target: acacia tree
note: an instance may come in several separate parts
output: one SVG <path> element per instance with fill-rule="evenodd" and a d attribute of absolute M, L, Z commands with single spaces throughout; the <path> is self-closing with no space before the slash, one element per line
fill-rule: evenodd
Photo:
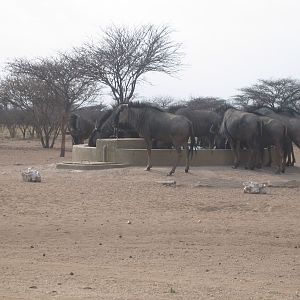
<path fill-rule="evenodd" d="M 63 54 L 59 54 L 57 57 L 40 59 L 34 61 L 19 59 L 7 64 L 12 75 L 16 76 L 21 74 L 30 76 L 43 82 L 51 92 L 59 110 L 61 122 L 60 121 L 61 126 L 60 126 L 62 138 L 61 145 L 61 151 L 60 156 L 64 158 L 65 152 L 65 139 L 67 123 L 70 112 L 85 103 L 92 103 L 99 92 L 99 87 L 93 79 L 86 76 L 85 72 L 78 67 L 78 61 L 73 55 Z"/>
<path fill-rule="evenodd" d="M 104 36 L 99 42 L 87 44 L 76 50 L 79 58 L 80 65 L 80 69 L 91 78 L 107 86 L 111 91 L 113 97 L 117 104 L 124 103 L 128 103 L 134 95 L 136 86 L 142 79 L 142 75 L 149 72 L 160 72 L 168 74 L 172 74 L 180 69 L 181 63 L 182 53 L 179 52 L 181 45 L 172 41 L 170 38 L 172 32 L 168 26 L 155 27 L 154 25 L 145 25 L 140 27 L 131 29 L 127 27 L 119 27 L 113 26 L 103 31 Z"/>
<path fill-rule="evenodd" d="M 175 99 L 170 96 L 157 96 L 150 99 L 150 102 L 155 104 L 164 109 L 166 109 L 170 106 L 175 104 Z"/>
<path fill-rule="evenodd" d="M 29 129 L 29 126 L 34 128 L 38 135 L 44 148 L 52 148 L 60 130 L 60 108 L 59 103 L 56 103 L 55 98 L 52 92 L 45 83 L 40 80 L 31 77 L 27 75 L 21 75 L 12 77 L 9 76 L 1 82 L 0 89 L 0 98 L 10 105 L 7 106 L 14 116 L 14 124 L 20 128 L 25 138 L 26 129 Z"/>
<path fill-rule="evenodd" d="M 226 104 L 226 100 L 216 97 L 195 97 L 197 98 L 193 98 L 187 102 L 188 107 L 192 108 L 193 109 L 214 110 L 218 110 L 218 109 Z"/>
<path fill-rule="evenodd" d="M 240 93 L 234 96 L 233 98 L 236 104 L 241 107 L 258 106 L 266 106 L 272 108 L 272 109 L 277 108 L 281 109 L 289 107 L 290 108 L 299 109 L 300 99 L 300 83 L 298 80 L 287 78 L 281 78 L 283 79 L 269 80 L 260 79 L 257 83 L 250 87 L 240 88 Z"/>

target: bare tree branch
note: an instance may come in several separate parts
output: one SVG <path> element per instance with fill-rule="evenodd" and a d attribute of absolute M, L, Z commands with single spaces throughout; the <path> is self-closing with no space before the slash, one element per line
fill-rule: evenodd
<path fill-rule="evenodd" d="M 294 79 L 286 78 L 281 78 L 283 79 L 271 80 L 260 79 L 257 83 L 250 87 L 242 88 L 240 90 L 241 93 L 234 96 L 233 98 L 236 104 L 241 107 L 258 106 L 266 106 L 272 108 L 288 108 L 299 109 L 300 99 L 300 82 Z"/>
<path fill-rule="evenodd" d="M 80 70 L 89 77 L 109 87 L 115 100 L 118 104 L 128 102 L 134 95 L 136 85 L 142 80 L 141 76 L 148 72 L 162 72 L 168 74 L 172 74 L 180 70 L 182 58 L 183 54 L 179 52 L 181 45 L 170 40 L 170 36 L 172 32 L 168 26 L 155 27 L 154 25 L 145 25 L 138 28 L 130 29 L 126 27 L 118 27 L 112 26 L 105 30 L 103 39 L 97 43 L 86 44 L 82 48 L 76 49 L 79 58 L 78 61 L 81 62 Z"/>

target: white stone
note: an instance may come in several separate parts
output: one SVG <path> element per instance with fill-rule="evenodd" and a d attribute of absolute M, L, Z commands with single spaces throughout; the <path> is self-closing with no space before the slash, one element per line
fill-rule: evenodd
<path fill-rule="evenodd" d="M 23 181 L 28 182 L 41 182 L 41 177 L 40 172 L 32 168 L 28 168 L 27 170 L 22 172 L 22 175 Z"/>

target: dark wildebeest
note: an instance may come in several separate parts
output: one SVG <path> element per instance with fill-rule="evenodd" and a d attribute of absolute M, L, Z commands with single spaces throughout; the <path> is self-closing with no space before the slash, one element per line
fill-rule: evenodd
<path fill-rule="evenodd" d="M 214 141 L 214 145 L 215 149 L 231 149 L 230 146 L 229 142 L 228 142 L 227 138 L 224 137 L 219 133 L 218 132 L 215 136 Z"/>
<path fill-rule="evenodd" d="M 277 167 L 276 173 L 279 174 L 285 171 L 285 151 L 288 137 L 287 134 L 287 128 L 284 123 L 278 120 L 265 116 L 259 116 L 262 122 L 263 126 L 262 131 L 262 135 L 260 139 L 260 147 L 261 155 L 259 165 L 261 165 L 263 158 L 264 148 L 267 147 L 269 156 L 269 160 L 266 166 L 271 166 L 271 146 L 275 146 L 277 157 L 278 169 Z"/>
<path fill-rule="evenodd" d="M 127 104 L 123 104 L 119 106 L 116 112 L 115 126 L 122 123 L 129 124 L 133 127 L 146 142 L 148 158 L 148 163 L 145 170 L 149 171 L 152 166 L 151 153 L 152 143 L 153 139 L 164 142 L 173 144 L 177 152 L 177 157 L 173 166 L 168 175 L 172 175 L 174 173 L 179 161 L 181 154 L 181 147 L 183 146 L 186 151 L 186 163 L 185 172 L 188 172 L 189 168 L 189 160 L 193 153 L 193 149 L 195 145 L 195 139 L 192 124 L 186 117 L 165 112 L 164 110 L 146 103 L 131 103 Z M 190 149 L 188 146 L 189 137 L 191 140 Z"/>
<path fill-rule="evenodd" d="M 286 149 L 285 154 L 288 158 L 286 165 L 294 165 L 295 161 L 292 142 L 294 142 L 299 149 L 300 147 L 300 118 L 298 118 L 293 114 L 289 113 L 286 109 L 284 112 L 280 112 L 276 113 L 272 109 L 265 107 L 261 107 L 263 108 L 255 109 L 254 113 L 265 116 L 281 121 L 287 128 L 287 132 L 288 138 L 286 144 Z"/>
<path fill-rule="evenodd" d="M 247 165 L 247 168 L 254 169 L 256 161 L 259 151 L 259 140 L 262 135 L 262 122 L 258 116 L 254 114 L 240 111 L 234 108 L 230 108 L 225 111 L 223 120 L 221 125 L 220 132 L 223 136 L 227 138 L 231 146 L 231 148 L 234 154 L 234 164 L 233 168 L 238 168 L 240 161 L 240 147 L 241 143 L 245 143 L 248 147 L 250 153 Z"/>
<path fill-rule="evenodd" d="M 212 149 L 214 144 L 214 138 L 218 131 L 220 127 L 222 119 L 216 112 L 207 110 L 194 110 L 188 107 L 184 108 L 180 108 L 174 113 L 177 115 L 182 115 L 189 119 L 193 123 L 194 135 L 199 139 L 207 139 L 208 141 L 209 148 Z"/>
<path fill-rule="evenodd" d="M 92 147 L 96 147 L 96 139 L 114 138 L 118 137 L 123 138 L 127 137 L 128 138 L 135 138 L 139 137 L 138 133 L 133 129 L 128 126 L 128 124 L 122 124 L 122 126 L 116 129 L 114 126 L 114 123 L 116 111 L 111 109 L 112 110 L 108 110 L 98 123 L 98 125 L 92 132 L 89 138 L 88 146 Z"/>
<path fill-rule="evenodd" d="M 73 144 L 83 144 L 84 140 L 88 138 L 95 127 L 99 119 L 104 113 L 102 105 L 91 106 L 83 107 L 72 112 L 69 117 L 68 124 L 68 130 L 73 140 Z"/>
<path fill-rule="evenodd" d="M 72 137 L 73 145 L 83 144 L 84 140 L 88 138 L 95 127 L 95 123 L 90 120 L 87 119 L 80 115 L 75 113 L 71 113 L 68 122 L 68 128 L 69 132 Z"/>

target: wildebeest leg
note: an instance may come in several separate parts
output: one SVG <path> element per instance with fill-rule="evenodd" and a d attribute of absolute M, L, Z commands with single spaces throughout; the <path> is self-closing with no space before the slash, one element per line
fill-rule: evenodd
<path fill-rule="evenodd" d="M 186 143 L 184 147 L 185 147 L 186 155 L 186 162 L 185 173 L 188 173 L 189 169 L 190 161 L 190 153 L 188 145 L 188 143 Z"/>
<path fill-rule="evenodd" d="M 271 147 L 269 146 L 267 147 L 268 153 L 268 162 L 264 165 L 267 167 L 271 167 L 272 162 Z"/>
<path fill-rule="evenodd" d="M 251 170 L 253 170 L 255 168 L 256 158 L 258 154 L 259 148 L 254 145 L 250 145 L 252 146 L 249 146 L 249 152 L 250 150 L 249 158 L 247 163 L 247 167 L 244 168 L 248 169 L 247 168 Z"/>
<path fill-rule="evenodd" d="M 291 141 L 289 141 L 286 148 L 287 148 L 286 151 L 285 157 L 287 157 L 287 160 L 286 165 L 289 166 L 294 166 L 295 160 L 294 152 L 293 150 L 293 146 Z"/>
<path fill-rule="evenodd" d="M 147 147 L 147 151 L 148 163 L 145 169 L 143 170 L 147 171 L 151 171 L 150 170 L 152 167 L 151 149 L 152 143 L 151 141 L 146 141 Z"/>
<path fill-rule="evenodd" d="M 179 146 L 175 146 L 174 144 L 177 154 L 177 158 L 176 156 L 175 164 L 174 164 L 172 169 L 171 170 L 167 175 L 170 176 L 175 173 L 175 170 L 179 162 L 181 155 L 181 147 Z"/>
<path fill-rule="evenodd" d="M 291 166 L 292 162 L 291 164 L 291 149 L 289 145 L 287 148 L 285 158 L 286 156 L 286 164 L 287 166 Z"/>
<path fill-rule="evenodd" d="M 293 145 L 291 143 L 291 149 L 292 161 L 291 165 L 294 166 L 295 162 L 296 162 L 294 153 L 293 149 Z"/>
<path fill-rule="evenodd" d="M 210 134 L 208 137 L 209 147 L 209 149 L 213 149 L 214 147 L 214 135 Z"/>
<path fill-rule="evenodd" d="M 231 141 L 230 142 L 230 143 L 232 150 L 234 154 L 234 165 L 233 167 L 234 169 L 238 167 L 240 163 L 240 141 L 235 141 L 237 142 Z"/>
<path fill-rule="evenodd" d="M 262 168 L 262 166 L 264 159 L 264 148 L 265 147 L 261 146 L 257 154 L 257 156 L 255 160 L 256 164 L 256 166 L 258 169 Z"/>
<path fill-rule="evenodd" d="M 275 147 L 277 155 L 278 163 L 278 167 L 275 173 L 277 174 L 281 174 L 280 173 L 285 171 L 285 160 L 284 153 L 283 149 L 282 149 L 280 144 L 276 144 Z"/>

